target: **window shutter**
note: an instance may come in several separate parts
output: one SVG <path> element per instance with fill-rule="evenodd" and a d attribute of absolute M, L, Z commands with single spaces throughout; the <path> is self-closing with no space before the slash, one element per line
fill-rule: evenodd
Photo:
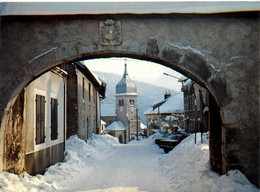
<path fill-rule="evenodd" d="M 45 141 L 45 97 L 40 95 L 36 95 L 36 144 L 44 143 Z"/>
<path fill-rule="evenodd" d="M 58 131 L 58 100 L 56 99 L 51 98 L 51 140 L 53 140 L 57 139 Z"/>
<path fill-rule="evenodd" d="M 41 107 L 40 103 L 41 104 L 40 100 L 40 96 L 38 95 L 36 95 L 36 144 L 40 144 L 40 134 L 41 120 L 40 105 Z"/>
<path fill-rule="evenodd" d="M 41 132 L 40 130 L 41 134 L 41 143 L 44 143 L 45 141 L 45 97 L 43 96 L 41 96 Z"/>

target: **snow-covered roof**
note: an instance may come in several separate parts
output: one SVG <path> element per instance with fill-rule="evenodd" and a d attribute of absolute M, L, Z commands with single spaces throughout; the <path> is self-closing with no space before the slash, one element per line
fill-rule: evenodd
<path fill-rule="evenodd" d="M 142 123 L 140 123 L 140 128 L 143 129 L 147 129 L 147 126 Z"/>
<path fill-rule="evenodd" d="M 184 108 L 183 99 L 183 93 L 181 92 L 177 93 L 179 94 L 169 96 L 167 99 L 164 100 L 162 100 L 166 102 L 158 101 L 159 105 L 154 104 L 155 108 L 152 107 L 146 111 L 145 112 L 146 116 L 148 114 L 158 114 L 158 112 L 161 113 L 170 113 L 179 112 L 183 112 Z M 159 111 L 158 109 L 159 107 Z"/>
<path fill-rule="evenodd" d="M 7 2 L 2 2 L 0 5 L 0 15 L 50 15 L 83 14 L 122 14 L 127 13 L 140 14 L 163 13 L 161 14 L 176 13 L 218 13 L 229 12 L 246 11 L 259 10 L 259 2 L 255 1 L 247 2 L 239 2 L 233 1 L 227 2 L 208 1 L 210 2 L 200 1 L 180 2 L 176 1 L 157 2 L 134 2 L 135 0 L 131 2 Z"/>
<path fill-rule="evenodd" d="M 191 84 L 192 80 L 190 79 L 186 80 L 183 84 L 183 86 L 187 86 L 187 85 Z"/>
<path fill-rule="evenodd" d="M 107 123 L 105 121 L 101 120 L 101 125 L 106 125 Z"/>
<path fill-rule="evenodd" d="M 122 130 L 126 130 L 126 128 L 122 122 L 120 121 L 116 121 L 112 122 L 107 128 L 106 126 L 106 130 L 112 130 L 117 131 Z"/>
<path fill-rule="evenodd" d="M 99 78 L 97 74 L 96 74 L 90 70 L 90 71 L 98 83 L 101 85 L 102 83 L 101 79 Z"/>

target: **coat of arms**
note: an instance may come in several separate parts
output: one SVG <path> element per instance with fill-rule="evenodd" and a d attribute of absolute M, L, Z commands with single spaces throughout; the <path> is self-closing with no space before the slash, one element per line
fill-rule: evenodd
<path fill-rule="evenodd" d="M 121 43 L 121 25 L 120 21 L 116 21 L 111 19 L 109 19 L 105 21 L 100 21 L 100 44 L 105 46 L 114 45 L 120 45 Z"/>

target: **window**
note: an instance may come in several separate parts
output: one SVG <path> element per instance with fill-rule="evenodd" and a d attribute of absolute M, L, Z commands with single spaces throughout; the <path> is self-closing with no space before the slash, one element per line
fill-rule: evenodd
<path fill-rule="evenodd" d="M 91 134 L 91 119 L 90 115 L 87 119 L 87 138 L 89 138 Z"/>
<path fill-rule="evenodd" d="M 96 103 L 96 97 L 97 95 L 94 89 L 93 91 L 95 92 L 93 95 L 93 99 L 94 103 L 93 103 L 95 107 Z"/>
<path fill-rule="evenodd" d="M 123 106 L 124 104 L 124 100 L 119 100 L 119 106 Z"/>
<path fill-rule="evenodd" d="M 200 97 L 200 91 L 197 92 L 198 105 L 197 103 L 198 107 L 198 110 L 200 110 L 200 104 L 201 106 Z"/>
<path fill-rule="evenodd" d="M 51 140 L 54 140 L 58 138 L 58 100 L 53 98 L 51 98 Z"/>
<path fill-rule="evenodd" d="M 189 111 L 193 110 L 192 109 L 191 99 L 191 95 L 189 95 Z"/>
<path fill-rule="evenodd" d="M 40 144 L 45 142 L 45 96 L 40 95 L 36 95 L 36 136 L 35 141 L 36 139 L 36 144 Z"/>
<path fill-rule="evenodd" d="M 82 100 L 84 103 L 85 99 L 85 80 L 86 79 L 82 78 Z"/>
<path fill-rule="evenodd" d="M 91 103 L 91 84 L 89 82 L 89 103 Z"/>
<path fill-rule="evenodd" d="M 82 116 L 82 137 L 85 138 L 85 134 L 86 124 L 86 117 L 84 116 Z"/>
<path fill-rule="evenodd" d="M 134 99 L 130 99 L 130 105 L 135 105 L 135 103 Z"/>

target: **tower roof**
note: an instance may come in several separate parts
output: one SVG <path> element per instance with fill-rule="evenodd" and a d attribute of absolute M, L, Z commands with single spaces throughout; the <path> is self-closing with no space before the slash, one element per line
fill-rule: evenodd
<path fill-rule="evenodd" d="M 125 68 L 124 73 L 122 78 L 116 86 L 116 94 L 129 93 L 137 93 L 137 89 L 136 84 L 132 81 L 128 75 L 127 66 L 126 62 L 125 64 Z"/>

